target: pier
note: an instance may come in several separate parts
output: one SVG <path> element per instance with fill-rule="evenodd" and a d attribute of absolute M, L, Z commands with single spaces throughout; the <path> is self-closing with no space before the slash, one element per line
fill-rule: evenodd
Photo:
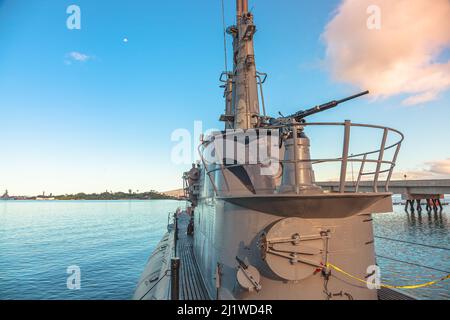
<path fill-rule="evenodd" d="M 392 192 L 393 194 L 418 195 L 437 195 L 450 194 L 450 179 L 438 179 L 434 180 L 395 180 L 390 182 L 386 191 Z M 327 182 L 317 182 L 316 184 L 322 187 L 322 188 L 337 192 L 339 189 L 339 181 L 331 181 Z M 359 184 L 359 192 L 373 192 L 373 180 L 368 181 L 361 181 Z M 355 185 L 347 182 L 345 192 L 355 192 Z M 385 181 L 378 181 L 378 190 L 385 190 Z"/>
<path fill-rule="evenodd" d="M 443 199 L 445 194 L 450 194 L 450 179 L 437 179 L 433 180 L 403 180 L 391 181 L 387 187 L 385 181 L 379 181 L 377 186 L 378 190 L 383 190 L 397 194 L 401 194 L 403 200 L 406 200 L 405 206 L 405 210 L 410 209 L 412 213 L 416 210 L 421 213 L 422 209 L 422 203 L 425 203 L 427 211 L 436 210 L 442 210 L 442 206 L 441 199 Z M 317 182 L 318 185 L 327 190 L 338 192 L 340 188 L 340 183 L 337 181 L 332 181 L 328 182 Z M 358 192 L 374 192 L 374 185 L 373 181 L 360 181 L 358 187 Z M 345 188 L 345 192 L 355 192 L 356 188 L 356 184 L 348 183 Z"/>

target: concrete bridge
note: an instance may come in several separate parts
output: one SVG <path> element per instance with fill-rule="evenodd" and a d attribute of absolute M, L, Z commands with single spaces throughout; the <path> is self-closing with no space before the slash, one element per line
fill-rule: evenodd
<path fill-rule="evenodd" d="M 437 195 L 450 194 L 450 179 L 437 180 L 399 180 L 390 182 L 388 191 L 395 194 L 410 195 Z M 335 191 L 339 191 L 339 181 L 332 181 L 330 182 L 317 182 L 318 185 L 325 189 Z M 373 181 L 361 181 L 359 185 L 359 192 L 373 192 Z M 355 191 L 355 185 L 351 182 L 347 182 L 346 191 L 350 192 Z M 381 180 L 378 184 L 378 191 L 385 191 L 385 182 Z"/>
<path fill-rule="evenodd" d="M 422 210 L 421 201 L 425 200 L 426 210 L 437 209 L 438 207 L 442 208 L 441 200 L 445 194 L 450 194 L 450 179 L 437 180 L 405 180 L 391 181 L 389 185 L 388 191 L 393 193 L 402 195 L 402 199 L 406 200 L 405 209 L 409 206 L 412 212 L 414 212 L 414 201 L 417 205 L 416 208 L 419 212 Z M 358 188 L 358 192 L 374 192 L 374 185 L 373 181 L 361 181 Z M 324 189 L 338 192 L 340 183 L 338 181 L 334 182 L 318 182 L 316 183 Z M 344 191 L 350 192 L 354 192 L 356 188 L 354 182 L 348 182 Z M 384 181 L 379 181 L 377 187 L 380 192 L 386 191 Z"/>
<path fill-rule="evenodd" d="M 450 194 L 450 179 L 445 179 L 439 180 L 399 180 L 390 182 L 388 191 L 395 194 L 410 195 L 439 195 Z M 339 189 L 339 181 L 331 181 L 329 182 L 317 182 L 318 185 L 327 190 L 338 191 Z M 359 191 L 364 192 L 373 192 L 373 181 L 361 181 L 359 187 Z M 184 196 L 183 188 L 169 191 L 163 193 L 171 196 L 180 197 Z M 346 191 L 350 192 L 355 191 L 355 185 L 351 182 L 347 182 Z M 381 180 L 378 184 L 378 191 L 385 191 L 385 182 Z M 425 197 L 421 198 L 425 200 Z"/>

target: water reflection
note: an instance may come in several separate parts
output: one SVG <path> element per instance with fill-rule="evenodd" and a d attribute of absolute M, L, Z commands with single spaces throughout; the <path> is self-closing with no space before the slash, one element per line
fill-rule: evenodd
<path fill-rule="evenodd" d="M 448 224 L 447 218 L 445 214 L 443 214 L 443 210 L 436 211 L 433 212 L 429 211 L 424 213 L 419 211 L 417 212 L 406 212 L 407 220 L 411 227 L 420 226 L 426 223 L 429 227 L 438 228 L 443 228 L 445 229 Z"/>
<path fill-rule="evenodd" d="M 408 285 L 422 283 L 441 278 L 450 270 L 450 224 L 449 220 L 450 206 L 444 206 L 442 210 L 427 210 L 423 202 L 420 210 L 409 210 L 405 212 L 404 206 L 400 205 L 394 206 L 394 212 L 387 214 L 374 214 L 374 230 L 377 237 L 375 242 L 376 246 L 377 262 L 381 266 L 383 283 L 397 285 Z M 423 299 L 450 299 L 450 279 L 428 287 L 410 290 L 407 293 Z"/>

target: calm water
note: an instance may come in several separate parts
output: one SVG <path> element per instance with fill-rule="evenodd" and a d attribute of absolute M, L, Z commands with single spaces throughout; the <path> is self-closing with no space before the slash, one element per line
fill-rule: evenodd
<path fill-rule="evenodd" d="M 0 201 L 0 298 L 7 299 L 127 299 L 131 298 L 139 277 L 151 252 L 166 231 L 168 213 L 173 211 L 179 206 L 183 206 L 185 202 L 159 201 L 67 201 L 56 202 L 20 201 Z M 78 265 L 81 270 L 81 290 L 68 290 L 66 284 L 67 276 L 67 266 Z"/>
<path fill-rule="evenodd" d="M 174 201 L 83 201 L 55 202 L 0 201 L 0 299 L 131 299 L 137 281 L 150 254 L 165 232 L 168 214 L 185 203 Z M 410 241 L 449 247 L 449 206 L 445 207 L 443 214 L 406 215 L 401 207 L 396 206 L 396 213 L 378 215 L 374 216 L 377 235 Z M 421 247 L 385 240 L 377 239 L 376 244 L 378 254 L 446 270 L 450 269 L 450 251 Z M 406 284 L 422 282 L 432 278 L 443 276 L 440 272 L 403 264 L 379 258 L 379 263 L 383 271 L 382 275 L 385 282 L 395 284 Z M 414 290 L 415 295 L 422 298 L 450 299 L 450 280 L 430 288 Z M 68 290 L 66 286 L 67 275 L 66 268 L 75 264 L 81 268 L 81 290 Z"/>
<path fill-rule="evenodd" d="M 382 281 L 388 284 L 401 285 L 406 285 L 424 283 L 444 276 L 450 273 L 450 249 L 446 250 L 415 245 L 376 238 L 376 250 L 378 257 L 377 261 L 382 271 Z M 424 208 L 421 214 L 405 213 L 403 206 L 394 206 L 395 212 L 391 214 L 374 214 L 374 234 L 378 236 L 441 247 L 450 248 L 450 206 L 444 206 L 443 213 L 427 213 Z M 422 299 L 450 299 L 450 279 L 429 287 L 411 290 L 406 290 L 406 292 Z M 425 266 L 429 266 L 443 271 L 438 271 L 397 262 L 381 257 L 381 256 L 409 262 Z"/>

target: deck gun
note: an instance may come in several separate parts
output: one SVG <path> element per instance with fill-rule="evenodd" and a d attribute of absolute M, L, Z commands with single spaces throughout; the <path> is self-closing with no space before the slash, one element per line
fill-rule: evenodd
<path fill-rule="evenodd" d="M 280 118 L 274 118 L 270 119 L 270 125 L 279 125 L 287 122 L 291 119 L 295 119 L 298 122 L 302 122 L 307 117 L 311 115 L 331 109 L 337 106 L 342 103 L 349 101 L 362 96 L 369 94 L 369 91 L 366 91 L 350 96 L 340 100 L 334 100 L 329 102 L 303 111 L 299 111 L 291 115 L 287 116 L 283 116 Z"/>

